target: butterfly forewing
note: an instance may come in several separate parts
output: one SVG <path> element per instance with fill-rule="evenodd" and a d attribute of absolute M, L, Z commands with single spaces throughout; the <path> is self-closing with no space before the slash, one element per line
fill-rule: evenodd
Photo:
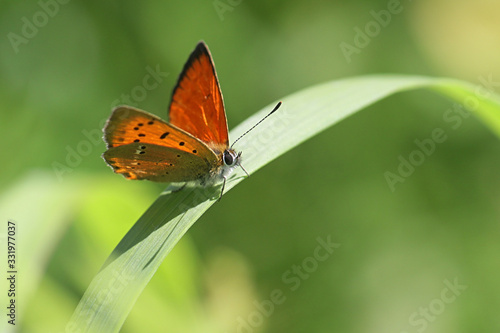
<path fill-rule="evenodd" d="M 180 128 L 191 134 L 211 147 L 228 147 L 228 132 L 223 100 L 213 62 L 207 46 L 201 41 L 190 56 L 181 74 L 174 90 L 169 110 L 169 120 L 171 124 Z"/>

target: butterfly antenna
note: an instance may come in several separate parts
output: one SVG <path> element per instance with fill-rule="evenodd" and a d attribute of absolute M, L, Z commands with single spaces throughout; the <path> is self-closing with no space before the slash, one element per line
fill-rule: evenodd
<path fill-rule="evenodd" d="M 241 138 L 247 134 L 271 115 L 277 110 L 278 110 L 282 103 L 281 100 L 273 109 L 272 111 L 259 121 L 253 126 L 244 133 L 237 139 L 236 139 L 230 147 L 231 150 L 232 148 L 236 142 L 238 142 Z"/>

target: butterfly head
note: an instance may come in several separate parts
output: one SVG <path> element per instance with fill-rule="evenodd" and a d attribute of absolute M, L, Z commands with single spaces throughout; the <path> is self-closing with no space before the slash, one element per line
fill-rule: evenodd
<path fill-rule="evenodd" d="M 237 152 L 231 149 L 226 149 L 223 153 L 223 159 L 224 165 L 228 167 L 232 167 L 239 164 L 238 163 L 239 161 L 241 156 L 241 152 L 239 153 L 235 153 Z"/>
<path fill-rule="evenodd" d="M 225 150 L 224 150 L 222 158 L 223 162 L 223 170 L 224 168 L 223 174 L 228 175 L 236 166 L 240 166 L 247 175 L 249 175 L 240 163 L 241 161 L 241 152 L 237 152 L 230 148 Z"/>

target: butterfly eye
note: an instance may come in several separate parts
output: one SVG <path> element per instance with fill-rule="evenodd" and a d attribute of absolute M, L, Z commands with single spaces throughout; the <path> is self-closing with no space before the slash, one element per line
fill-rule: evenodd
<path fill-rule="evenodd" d="M 227 150 L 225 151 L 224 152 L 224 161 L 225 165 L 231 166 L 235 163 L 235 159 L 234 152 Z"/>

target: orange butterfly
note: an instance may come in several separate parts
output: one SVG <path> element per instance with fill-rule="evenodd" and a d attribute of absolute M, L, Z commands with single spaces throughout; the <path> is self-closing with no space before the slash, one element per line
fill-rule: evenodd
<path fill-rule="evenodd" d="M 240 166 L 248 174 L 241 165 L 241 152 L 237 152 L 228 145 L 228 130 L 223 100 L 213 62 L 208 48 L 204 42 L 199 42 L 186 63 L 174 89 L 169 109 L 170 124 L 155 115 L 129 106 L 120 106 L 114 109 L 104 128 L 104 139 L 107 145 L 107 151 L 103 154 L 103 158 L 113 170 L 128 179 L 145 179 L 157 182 L 184 182 L 197 181 L 203 185 L 210 185 L 223 180 L 220 197 L 223 192 L 227 178 L 236 166 Z M 281 101 L 267 116 L 257 123 L 254 127 L 280 107 Z"/>

